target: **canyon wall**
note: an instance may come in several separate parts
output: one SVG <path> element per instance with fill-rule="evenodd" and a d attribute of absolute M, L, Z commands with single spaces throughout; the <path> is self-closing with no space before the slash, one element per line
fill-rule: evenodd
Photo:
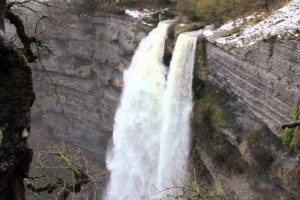
<path fill-rule="evenodd" d="M 60 33 L 59 37 L 54 34 L 45 38 L 46 45 L 53 51 L 54 55 L 49 55 L 47 52 L 41 55 L 43 68 L 39 63 L 32 68 L 34 84 L 34 89 L 36 92 L 36 100 L 32 110 L 32 134 L 30 138 L 30 144 L 35 147 L 46 147 L 61 142 L 77 145 L 91 155 L 96 159 L 104 159 L 107 145 L 113 130 L 113 121 L 115 112 L 119 102 L 120 95 L 122 88 L 122 74 L 124 69 L 128 66 L 134 51 L 139 42 L 145 35 L 147 30 L 135 20 L 127 16 L 111 15 L 102 14 L 96 15 L 91 15 L 84 12 L 75 13 L 67 11 L 60 14 L 59 18 L 63 20 L 63 27 L 58 29 Z"/>
<path fill-rule="evenodd" d="M 200 100 L 195 100 L 195 109 L 192 121 L 195 138 L 194 148 L 206 172 L 215 183 L 221 186 L 227 185 L 229 190 L 234 192 L 241 199 L 286 199 L 299 198 L 299 158 L 285 149 L 276 135 L 278 127 L 283 123 L 291 120 L 292 110 L 296 106 L 299 96 L 300 74 L 299 41 L 277 41 L 260 42 L 249 48 L 237 49 L 227 46 L 219 46 L 213 42 L 207 41 L 201 45 L 205 47 L 206 65 L 196 66 L 195 75 L 205 84 L 206 90 L 217 94 L 224 93 L 224 97 L 218 97 L 227 113 L 224 118 L 233 119 L 219 125 L 210 125 L 211 121 L 207 121 L 205 126 L 206 132 L 202 129 L 203 110 L 207 105 L 201 107 L 201 99 L 205 96 L 202 90 L 199 95 Z M 41 55 L 43 64 L 51 78 L 51 80 L 41 65 L 37 64 L 33 68 L 34 89 L 37 97 L 32 112 L 32 133 L 30 137 L 31 145 L 38 148 L 63 142 L 78 146 L 95 159 L 104 160 L 106 148 L 112 133 L 114 115 L 118 105 L 122 88 L 122 73 L 129 63 L 136 47 L 140 41 L 147 33 L 149 29 L 136 20 L 124 15 L 110 15 L 85 12 L 66 12 L 58 16 L 64 20 L 60 36 L 50 35 L 45 39 L 47 45 L 54 50 L 54 57 L 45 52 Z M 202 117 L 197 118 L 198 106 Z"/>
<path fill-rule="evenodd" d="M 259 42 L 251 47 L 243 48 L 236 48 L 218 45 L 211 41 L 201 42 L 199 46 L 199 60 L 205 54 L 205 63 L 199 61 L 195 71 L 196 77 L 203 81 L 204 89 L 197 94 L 200 98 L 194 101 L 194 113 L 192 124 L 195 139 L 194 148 L 194 154 L 197 158 L 195 163 L 208 171 L 204 174 L 199 173 L 202 179 L 209 175 L 211 181 L 228 191 L 233 192 L 236 198 L 245 200 L 258 199 L 300 199 L 300 177 L 299 168 L 300 160 L 297 152 L 291 152 L 283 146 L 278 134 L 282 123 L 292 121 L 292 112 L 299 100 L 300 90 L 300 58 L 299 41 L 278 41 L 270 40 Z"/>
<path fill-rule="evenodd" d="M 281 123 L 292 121 L 292 110 L 296 107 L 299 100 L 300 92 L 300 45 L 299 41 L 282 41 L 278 42 L 271 40 L 264 42 L 260 42 L 248 48 L 232 48 L 224 46 L 219 46 L 213 43 L 208 42 L 206 45 L 206 50 L 207 66 L 198 68 L 197 73 L 202 79 L 210 81 L 225 89 L 229 92 L 234 93 L 243 104 L 253 113 L 270 127 L 274 133 L 277 133 Z"/>

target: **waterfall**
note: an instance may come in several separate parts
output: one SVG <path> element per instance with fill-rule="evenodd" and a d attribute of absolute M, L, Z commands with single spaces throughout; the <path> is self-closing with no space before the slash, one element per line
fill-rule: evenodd
<path fill-rule="evenodd" d="M 159 156 L 157 185 L 161 188 L 170 188 L 173 186 L 181 186 L 185 182 L 187 167 L 187 161 L 189 152 L 190 132 L 189 121 L 192 108 L 192 84 L 196 45 L 197 37 L 188 33 L 179 34 L 175 47 L 170 66 L 170 71 L 168 75 L 167 87 L 164 95 L 162 113 L 163 117 L 162 124 L 162 128 L 160 134 L 160 152 Z"/>
<path fill-rule="evenodd" d="M 117 111 L 115 118 L 115 123 L 113 135 L 113 146 L 112 151 L 108 153 L 106 160 L 108 169 L 111 170 L 110 182 L 108 186 L 108 199 L 127 199 L 131 200 L 140 199 L 141 195 L 146 195 L 150 193 L 153 185 L 155 184 L 157 174 L 156 163 L 158 163 L 159 145 L 159 134 L 161 127 L 162 116 L 161 115 L 163 93 L 165 86 L 165 82 L 166 70 L 162 63 L 165 39 L 167 35 L 168 24 L 164 23 L 160 23 L 146 38 L 142 40 L 132 60 L 130 67 L 124 74 L 124 88 L 120 106 Z"/>
<path fill-rule="evenodd" d="M 107 192 L 104 198 L 109 199 L 124 200 L 155 199 L 163 197 L 169 192 L 161 192 L 166 187 L 170 187 L 176 184 L 183 183 L 187 166 L 187 161 L 189 149 L 189 118 L 192 106 L 192 91 L 191 91 L 194 60 L 194 55 L 196 44 L 196 37 L 192 37 L 187 34 L 181 34 L 178 39 L 173 55 L 167 80 L 166 79 L 167 71 L 162 62 L 164 51 L 165 40 L 167 36 L 167 32 L 171 22 L 159 22 L 158 27 L 153 30 L 146 38 L 142 40 L 132 60 L 130 67 L 124 73 L 124 87 L 120 105 L 117 111 L 115 118 L 112 147 L 108 150 L 106 158 L 107 167 L 111 172 L 110 180 L 107 187 Z"/>

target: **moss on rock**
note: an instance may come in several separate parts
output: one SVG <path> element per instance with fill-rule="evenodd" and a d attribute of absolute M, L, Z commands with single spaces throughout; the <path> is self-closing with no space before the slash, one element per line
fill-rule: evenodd
<path fill-rule="evenodd" d="M 281 138 L 284 145 L 291 150 L 294 151 L 300 150 L 300 126 L 292 128 L 287 128 L 281 133 L 280 138 Z M 300 120 L 300 103 L 299 103 L 293 113 L 293 120 L 295 121 Z"/>

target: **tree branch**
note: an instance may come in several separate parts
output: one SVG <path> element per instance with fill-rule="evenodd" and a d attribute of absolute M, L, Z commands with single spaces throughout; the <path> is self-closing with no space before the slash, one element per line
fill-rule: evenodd
<path fill-rule="evenodd" d="M 296 121 L 295 121 L 288 123 L 286 123 L 282 124 L 282 129 L 289 128 L 293 128 L 299 126 L 300 126 L 300 120 Z"/>
<path fill-rule="evenodd" d="M 26 187 L 31 190 L 35 193 L 38 193 L 46 191 L 49 193 L 51 193 L 58 188 L 62 188 L 58 195 L 58 200 L 64 200 L 68 197 L 70 192 L 80 193 L 82 186 L 91 182 L 89 176 L 85 174 L 82 170 L 75 166 L 71 159 L 65 154 L 59 151 L 55 151 L 48 154 L 52 155 L 56 156 L 66 164 L 66 169 L 72 172 L 76 180 L 76 181 L 72 183 L 68 183 L 64 178 L 60 177 L 58 177 L 44 184 L 39 186 L 32 183 L 27 179 L 26 183 Z M 45 176 L 41 176 L 41 178 L 43 177 Z M 36 177 L 34 178 L 38 178 L 40 177 Z"/>
<path fill-rule="evenodd" d="M 57 152 L 59 151 L 52 153 L 60 158 L 60 159 L 66 163 L 67 170 L 72 171 L 76 179 L 76 180 L 83 179 L 88 179 L 88 176 L 73 164 L 73 163 L 68 157 L 68 156 L 61 152 Z"/>
<path fill-rule="evenodd" d="M 5 18 L 9 20 L 9 22 L 15 26 L 17 34 L 22 43 L 24 47 L 24 52 L 28 62 L 30 63 L 34 62 L 37 58 L 37 57 L 33 52 L 31 49 L 31 44 L 34 43 L 38 45 L 39 46 L 41 46 L 42 42 L 38 38 L 34 36 L 30 36 L 26 34 L 25 27 L 23 23 L 23 22 L 18 15 L 13 13 L 10 9 L 10 6 L 8 5 L 6 10 L 5 17 Z"/>
<path fill-rule="evenodd" d="M 5 28 L 4 23 L 4 19 L 6 7 L 6 0 L 0 0 L 0 30 L 3 30 L 4 32 Z"/>

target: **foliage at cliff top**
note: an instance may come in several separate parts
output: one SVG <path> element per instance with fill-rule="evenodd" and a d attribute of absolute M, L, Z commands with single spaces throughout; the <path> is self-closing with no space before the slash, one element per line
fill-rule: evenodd
<path fill-rule="evenodd" d="M 265 39 L 271 38 L 272 36 L 276 36 L 280 39 L 298 37 L 300 32 L 300 27 L 299 29 L 300 21 L 300 0 L 293 0 L 284 7 L 276 11 L 262 21 L 254 25 L 250 23 L 242 28 L 243 25 L 245 24 L 243 20 L 238 20 L 237 26 L 242 27 L 240 32 L 231 35 L 227 37 L 223 37 L 216 40 L 217 43 L 224 44 L 231 44 L 237 47 L 241 47 L 253 45 L 258 41 Z M 225 30 L 229 31 L 234 29 L 233 22 L 231 21 L 222 26 L 219 30 Z"/>
<path fill-rule="evenodd" d="M 219 29 L 210 29 L 215 33 L 221 33 L 223 34 L 204 35 L 219 44 L 226 45 L 231 45 L 237 47 L 241 47 L 250 46 L 261 40 L 277 37 L 279 39 L 291 39 L 300 37 L 300 0 L 291 0 L 290 3 L 286 4 L 287 0 L 238 0 L 219 0 L 183 0 L 177 2 L 177 13 L 191 17 L 191 18 L 196 17 L 199 23 L 199 20 L 205 24 L 213 23 L 217 25 L 223 24 Z M 147 9 L 133 10 L 127 9 L 125 13 L 135 18 L 148 18 L 156 11 Z M 285 4 L 285 6 L 278 10 L 272 13 L 273 10 Z M 232 20 L 224 24 L 223 22 L 231 18 Z M 259 12 L 264 10 L 264 12 L 260 13 Z M 250 12 L 249 16 L 245 17 Z"/>

